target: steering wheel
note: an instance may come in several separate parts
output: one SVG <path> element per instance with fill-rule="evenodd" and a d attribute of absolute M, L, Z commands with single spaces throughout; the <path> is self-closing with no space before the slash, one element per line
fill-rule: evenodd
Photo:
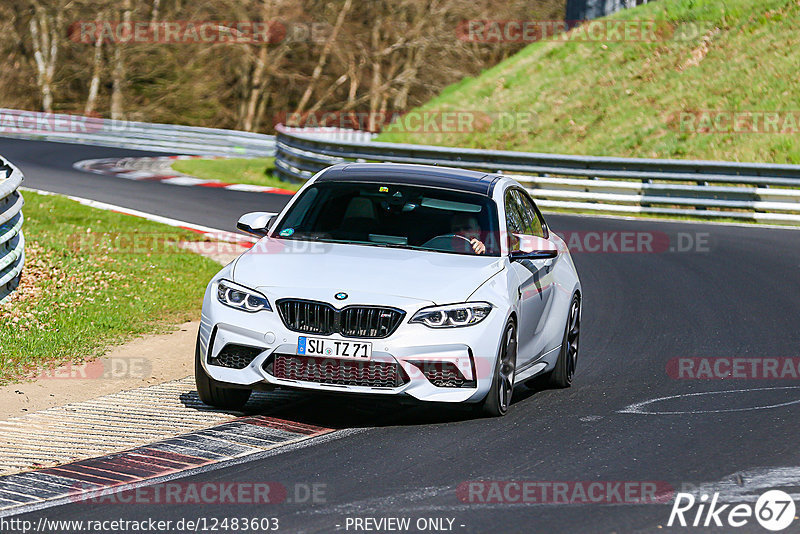
<path fill-rule="evenodd" d="M 461 251 L 459 246 L 455 246 L 455 242 L 459 245 L 463 245 L 463 252 L 474 252 L 472 245 L 471 240 L 461 235 L 455 234 L 446 234 L 433 237 L 422 245 L 423 248 L 429 248 L 437 250 L 452 251 Z M 458 241 L 454 242 L 454 237 L 464 241 Z"/>

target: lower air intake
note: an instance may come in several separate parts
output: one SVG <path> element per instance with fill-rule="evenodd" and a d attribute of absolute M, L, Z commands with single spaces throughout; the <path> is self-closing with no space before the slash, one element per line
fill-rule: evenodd
<path fill-rule="evenodd" d="M 349 360 L 278 354 L 268 370 L 277 378 L 328 384 L 373 387 L 383 387 L 392 388 L 401 386 L 409 380 L 397 363 Z"/>
<path fill-rule="evenodd" d="M 463 388 L 473 388 L 477 386 L 475 380 L 467 380 L 457 365 L 451 362 L 433 361 L 408 361 L 419 369 L 428 381 L 436 387 Z"/>

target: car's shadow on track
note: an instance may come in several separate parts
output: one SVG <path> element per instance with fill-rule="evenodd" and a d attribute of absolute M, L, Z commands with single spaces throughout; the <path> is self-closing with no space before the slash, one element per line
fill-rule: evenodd
<path fill-rule="evenodd" d="M 267 415 L 301 423 L 336 429 L 425 425 L 454 423 L 480 419 L 484 417 L 474 405 L 425 402 L 346 395 L 336 395 L 290 391 L 261 392 L 256 390 L 241 412 L 225 410 L 218 410 L 233 415 Z M 520 384 L 515 387 L 512 406 L 525 402 L 543 391 Z M 195 390 L 181 394 L 181 402 L 188 407 L 204 410 L 214 409 L 201 404 Z"/>

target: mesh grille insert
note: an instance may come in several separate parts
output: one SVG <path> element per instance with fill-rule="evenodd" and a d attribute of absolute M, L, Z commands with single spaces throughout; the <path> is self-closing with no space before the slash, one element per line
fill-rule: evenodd
<path fill-rule="evenodd" d="M 277 354 L 272 364 L 268 370 L 277 378 L 320 383 L 373 387 L 398 387 L 408 382 L 408 378 L 397 363 L 385 362 L 344 360 L 328 358 L 322 358 L 282 354 Z"/>

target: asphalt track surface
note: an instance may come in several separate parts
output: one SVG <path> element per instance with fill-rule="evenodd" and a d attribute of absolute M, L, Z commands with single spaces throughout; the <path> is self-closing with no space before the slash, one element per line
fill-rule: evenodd
<path fill-rule="evenodd" d="M 673 242 L 701 239 L 701 250 L 648 253 L 577 252 L 573 254 L 584 288 L 582 343 L 575 384 L 570 389 L 537 391 L 518 387 L 509 415 L 498 419 L 478 419 L 458 410 L 313 397 L 276 415 L 306 423 L 347 430 L 334 439 L 285 451 L 271 457 L 193 475 L 184 482 L 279 482 L 291 489 L 296 484 L 325 484 L 324 502 L 263 505 L 103 505 L 77 502 L 24 515 L 30 519 L 167 519 L 207 517 L 280 517 L 281 532 L 329 532 L 345 526 L 348 517 L 377 517 L 454 518 L 454 532 L 664 532 L 671 504 L 477 504 L 460 501 L 455 489 L 465 481 L 662 481 L 677 489 L 734 479 L 744 491 L 757 495 L 782 483 L 771 473 L 780 468 L 789 475 L 788 488 L 800 486 L 797 418 L 800 406 L 800 379 L 675 380 L 666 372 L 668 360 L 678 357 L 797 357 L 800 346 L 800 231 L 747 227 L 552 215 L 546 218 L 555 232 L 652 232 Z M 72 170 L 76 160 L 147 153 L 78 145 L 0 139 L 0 153 L 22 168 L 28 187 L 84 197 L 230 231 L 241 212 L 278 209 L 288 197 L 130 181 Z M 645 405 L 642 410 L 661 413 L 619 413 L 633 404 L 670 396 L 679 396 Z M 753 521 L 737 532 L 765 532 Z M 689 393 L 734 392 L 725 394 L 689 395 Z"/>

